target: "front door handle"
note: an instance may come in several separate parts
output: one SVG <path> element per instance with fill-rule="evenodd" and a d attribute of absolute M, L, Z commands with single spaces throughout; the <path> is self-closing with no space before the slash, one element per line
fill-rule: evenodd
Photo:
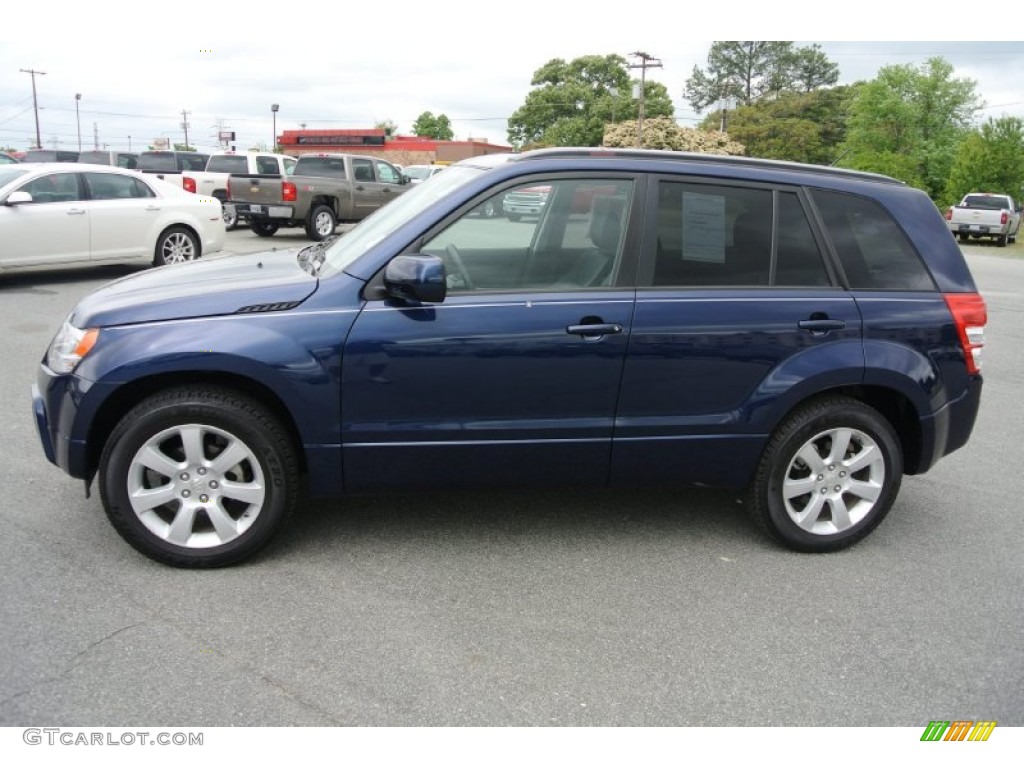
<path fill-rule="evenodd" d="M 70 209 L 66 211 L 67 215 L 82 215 L 87 212 L 83 209 Z"/>

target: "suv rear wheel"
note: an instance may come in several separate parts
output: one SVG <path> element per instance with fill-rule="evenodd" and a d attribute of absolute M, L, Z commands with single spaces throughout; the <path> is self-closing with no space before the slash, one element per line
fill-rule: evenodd
<path fill-rule="evenodd" d="M 810 552 L 834 551 L 851 545 L 863 538 L 884 519 L 897 495 L 902 480 L 903 464 L 899 441 L 889 422 L 874 409 L 852 398 L 828 397 L 804 405 L 789 415 L 772 436 L 761 458 L 750 493 L 750 505 L 755 521 L 772 536 L 791 549 Z"/>

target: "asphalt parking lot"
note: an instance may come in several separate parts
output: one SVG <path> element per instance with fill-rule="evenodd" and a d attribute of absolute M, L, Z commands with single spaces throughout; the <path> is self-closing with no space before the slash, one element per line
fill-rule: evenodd
<path fill-rule="evenodd" d="M 1019 490 L 1024 422 L 1020 401 L 1024 362 L 1024 247 L 968 246 L 968 259 L 989 307 L 983 406 L 972 441 L 925 476 L 906 478 L 896 507 L 879 529 L 853 549 L 830 555 L 801 555 L 778 549 L 752 528 L 734 494 L 703 490 L 630 493 L 443 493 L 307 502 L 267 551 L 237 567 L 201 573 L 157 565 L 128 547 L 107 523 L 98 499 L 44 460 L 31 414 L 29 392 L 39 360 L 56 328 L 79 296 L 138 267 L 56 270 L 0 276 L 0 322 L 6 331 L 0 389 L 3 424 L 0 646 L 0 725 L 226 725 L 923 726 L 935 719 L 992 719 L 1003 725 L 1024 726 L 1024 527 Z M 228 235 L 232 253 L 307 243 L 297 228 L 264 240 L 244 229 Z"/>

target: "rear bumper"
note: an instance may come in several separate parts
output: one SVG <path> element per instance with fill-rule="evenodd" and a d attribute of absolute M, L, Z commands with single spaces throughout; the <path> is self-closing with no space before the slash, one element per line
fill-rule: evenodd
<path fill-rule="evenodd" d="M 923 442 L 919 465 L 909 473 L 918 474 L 928 471 L 940 459 L 964 446 L 972 433 L 979 409 L 983 380 L 981 376 L 973 376 L 961 396 L 948 404 L 929 419 L 922 422 L 923 434 Z"/>
<path fill-rule="evenodd" d="M 291 220 L 294 216 L 294 209 L 292 206 L 278 205 L 271 205 L 244 203 L 227 203 L 228 206 L 233 207 L 238 216 L 252 220 L 279 219 Z"/>

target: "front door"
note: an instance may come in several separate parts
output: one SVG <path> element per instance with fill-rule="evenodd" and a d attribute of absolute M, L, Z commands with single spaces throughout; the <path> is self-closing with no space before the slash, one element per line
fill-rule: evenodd
<path fill-rule="evenodd" d="M 631 179 L 589 179 L 553 180 L 546 212 L 537 220 L 517 222 L 485 216 L 486 200 L 439 231 L 429 234 L 419 251 L 443 257 L 448 271 L 448 296 L 442 304 L 410 306 L 393 300 L 370 301 L 354 323 L 344 353 L 342 407 L 345 482 L 349 490 L 422 486 L 553 485 L 603 484 L 607 481 L 614 413 L 634 305 L 634 248 L 626 230 L 634 184 Z"/>

